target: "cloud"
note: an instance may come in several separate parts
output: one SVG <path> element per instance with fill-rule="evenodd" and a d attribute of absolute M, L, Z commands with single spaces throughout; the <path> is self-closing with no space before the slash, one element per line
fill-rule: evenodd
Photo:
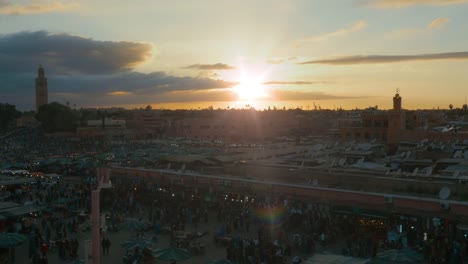
<path fill-rule="evenodd" d="M 297 57 L 293 56 L 289 56 L 291 57 L 281 58 L 273 58 L 268 60 L 267 62 L 270 64 L 281 64 L 288 61 L 292 61 L 297 59 Z"/>
<path fill-rule="evenodd" d="M 175 76 L 169 75 L 164 72 L 141 73 L 135 72 L 119 73 L 110 75 L 94 76 L 53 76 L 49 77 L 49 86 L 54 85 L 48 89 L 63 91 L 77 91 L 91 95 L 105 95 L 113 93 L 113 95 L 123 95 L 124 93 L 138 95 L 153 95 L 168 92 L 195 91 L 227 88 L 232 87 L 234 83 L 206 78 L 202 78 L 183 76 Z"/>
<path fill-rule="evenodd" d="M 280 90 L 271 90 L 272 97 L 278 100 L 291 101 L 322 100 L 327 100 L 346 99 L 369 98 L 372 96 L 354 96 L 336 95 L 328 94 L 323 92 L 313 91 L 300 91 Z"/>
<path fill-rule="evenodd" d="M 37 75 L 37 64 L 43 64 L 48 80 L 50 101 L 72 101 L 78 105 L 100 105 L 138 103 L 144 101 L 160 102 L 166 99 L 174 100 L 178 96 L 182 101 L 184 96 L 214 97 L 216 91 L 220 94 L 236 84 L 235 83 L 204 77 L 175 76 L 162 72 L 141 73 L 134 71 L 136 66 L 147 61 L 151 55 L 152 45 L 147 43 L 140 43 L 124 41 L 97 41 L 92 39 L 66 34 L 53 34 L 43 31 L 36 32 L 23 32 L 0 36 L 0 59 L 1 101 L 17 104 L 20 109 L 32 109 L 34 105 L 34 79 Z"/>
<path fill-rule="evenodd" d="M 116 91 L 107 93 L 109 95 L 120 96 L 124 95 L 128 95 L 132 94 L 131 92 L 123 91 Z"/>
<path fill-rule="evenodd" d="M 59 101 L 64 102 L 68 100 L 79 105 L 114 105 L 146 102 L 149 100 L 153 102 L 165 102 L 165 100 L 174 100 L 178 97 L 182 101 L 186 98 L 191 99 L 193 94 L 200 98 L 204 95 L 211 99 L 216 93 L 209 93 L 217 90 L 219 95 L 223 91 L 230 91 L 228 90 L 236 84 L 227 81 L 184 76 L 173 76 L 163 72 L 142 73 L 134 72 L 118 72 L 113 74 L 99 75 L 53 75 L 47 74 L 47 65 L 44 65 L 48 82 L 49 93 L 50 101 Z M 27 74 L 21 73 L 16 74 L 6 73 L 0 73 L 0 78 L 2 81 L 2 97 L 0 100 L 18 105 L 20 109 L 32 109 L 34 104 L 34 79 L 36 76 L 36 72 L 32 72 Z"/>
<path fill-rule="evenodd" d="M 195 64 L 184 67 L 186 69 L 190 69 L 207 70 L 230 70 L 235 69 L 235 67 L 227 64 L 219 63 L 215 63 L 217 64 Z"/>
<path fill-rule="evenodd" d="M 39 64 L 47 65 L 52 74 L 104 74 L 113 73 L 119 71 L 130 71 L 135 67 L 145 62 L 151 57 L 152 45 L 147 43 L 142 43 L 123 41 L 118 42 L 112 41 L 99 41 L 88 38 L 66 34 L 51 34 L 45 31 L 39 31 L 35 32 L 23 32 L 5 35 L 0 35 L 0 72 L 30 72 Z"/>
<path fill-rule="evenodd" d="M 444 27 L 449 20 L 448 18 L 444 17 L 439 17 L 432 21 L 427 27 L 427 28 L 432 29 L 440 28 Z"/>
<path fill-rule="evenodd" d="M 12 15 L 33 14 L 42 13 L 59 12 L 72 10 L 78 8 L 79 6 L 78 2 L 74 1 L 62 1 L 40 0 L 34 0 L 26 1 L 26 3 L 20 4 L 14 3 L 9 0 L 0 0 L 0 14 Z"/>
<path fill-rule="evenodd" d="M 416 36 L 426 34 L 443 28 L 449 21 L 449 19 L 445 17 L 440 17 L 431 21 L 425 28 L 421 29 L 402 29 L 391 33 L 389 36 L 393 38 L 398 38 Z"/>
<path fill-rule="evenodd" d="M 237 95 L 231 91 L 226 89 L 218 90 L 217 88 L 212 90 L 200 91 L 174 92 L 170 92 L 162 94 L 157 97 L 160 102 L 171 102 L 182 103 L 187 102 L 185 103 L 196 102 L 212 102 L 219 101 L 224 102 L 237 100 Z"/>
<path fill-rule="evenodd" d="M 380 8 L 384 9 L 389 8 L 402 8 L 419 5 L 436 5 L 441 6 L 446 5 L 459 4 L 468 3 L 468 0 L 364 0 L 360 1 L 359 5 L 374 8 Z"/>
<path fill-rule="evenodd" d="M 298 64 L 317 64 L 340 65 L 368 64 L 373 64 L 392 63 L 410 61 L 418 61 L 441 60 L 468 60 L 468 52 L 451 52 L 447 53 L 422 54 L 416 55 L 383 55 L 349 56 L 326 59 L 306 61 Z"/>
<path fill-rule="evenodd" d="M 357 21 L 353 24 L 341 29 L 331 32 L 322 35 L 309 37 L 297 40 L 296 41 L 296 47 L 300 47 L 305 44 L 308 43 L 314 42 L 325 41 L 333 38 L 340 37 L 347 35 L 351 33 L 360 31 L 366 27 L 367 26 L 367 22 L 363 20 L 358 20 L 360 21 Z"/>
<path fill-rule="evenodd" d="M 328 83 L 328 82 L 310 81 L 267 81 L 269 82 L 264 82 L 261 84 L 268 85 L 306 85 L 321 84 Z"/>

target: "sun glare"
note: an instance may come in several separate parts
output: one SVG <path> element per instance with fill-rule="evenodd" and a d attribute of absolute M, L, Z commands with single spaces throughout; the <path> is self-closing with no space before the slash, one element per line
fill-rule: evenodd
<path fill-rule="evenodd" d="M 242 74 L 239 81 L 240 83 L 233 88 L 234 92 L 238 95 L 238 99 L 241 100 L 254 101 L 263 98 L 268 97 L 268 94 L 266 93 L 262 78 L 260 77 L 255 77 L 249 76 L 245 74 Z"/>

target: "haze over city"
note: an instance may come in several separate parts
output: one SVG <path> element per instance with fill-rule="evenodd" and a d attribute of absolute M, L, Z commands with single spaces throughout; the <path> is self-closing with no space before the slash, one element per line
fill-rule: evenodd
<path fill-rule="evenodd" d="M 5 0 L 0 2 L 0 68 L 2 101 L 14 104 L 21 110 L 34 109 L 34 78 L 39 64 L 44 66 L 49 81 L 50 101 L 69 102 L 80 107 L 98 107 L 117 106 L 129 108 L 151 105 L 155 108 L 191 108 L 222 107 L 241 108 L 249 105 L 261 110 L 269 106 L 313 108 L 314 104 L 323 108 L 363 108 L 377 105 L 384 110 L 392 107 L 388 98 L 398 87 L 406 99 L 405 108 L 448 108 L 448 104 L 461 105 L 465 103 L 467 76 L 464 70 L 468 63 L 468 45 L 467 24 L 468 1 L 417 0 L 405 1 L 374 0 L 318 1 L 131 1 L 59 1 L 55 0 L 19 1 Z"/>
<path fill-rule="evenodd" d="M 0 0 L 0 263 L 64 264 L 150 263 L 221 264 L 345 264 L 468 263 L 468 74 L 468 0 L 130 0 Z"/>

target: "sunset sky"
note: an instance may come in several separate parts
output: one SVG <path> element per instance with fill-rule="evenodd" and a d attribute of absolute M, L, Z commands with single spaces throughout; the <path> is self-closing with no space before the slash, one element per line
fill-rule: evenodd
<path fill-rule="evenodd" d="M 162 1 L 134 0 L 130 1 L 114 0 L 0 0 L 0 102 L 14 103 L 21 110 L 34 110 L 34 81 L 39 63 L 44 66 L 49 83 L 49 101 L 68 102 L 79 107 L 139 107 L 151 104 L 155 108 L 169 108 L 244 107 L 248 104 L 260 109 L 271 107 L 300 107 L 313 110 L 314 105 L 324 108 L 363 108 L 377 105 L 382 109 L 391 108 L 391 97 L 399 87 L 405 109 L 448 107 L 449 103 L 459 107 L 466 102 L 468 92 L 468 0 L 245 0 L 180 0 Z"/>

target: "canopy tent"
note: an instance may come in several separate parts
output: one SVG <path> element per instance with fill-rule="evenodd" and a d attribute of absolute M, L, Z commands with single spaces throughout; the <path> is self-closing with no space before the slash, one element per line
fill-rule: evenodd
<path fill-rule="evenodd" d="M 20 245 L 24 242 L 26 241 L 27 237 L 23 235 L 16 233 L 0 233 L 0 248 L 13 248 Z"/>
<path fill-rule="evenodd" d="M 137 219 L 131 218 L 125 218 L 123 222 L 119 224 L 118 229 L 131 230 L 143 230 L 149 228 L 149 224 L 146 223 Z"/>
<path fill-rule="evenodd" d="M 16 217 L 24 215 L 31 213 L 42 211 L 45 208 L 32 205 L 26 205 L 28 206 L 24 206 L 11 208 L 1 212 L 0 213 L 1 214 L 7 217 Z"/>
<path fill-rule="evenodd" d="M 54 204 L 66 204 L 70 202 L 72 200 L 69 198 L 62 198 L 64 197 L 60 198 L 54 201 Z"/>
<path fill-rule="evenodd" d="M 29 165 L 26 163 L 21 163 L 17 162 L 19 163 L 10 163 L 2 164 L 0 168 L 1 169 L 27 169 Z"/>
<path fill-rule="evenodd" d="M 340 255 L 330 254 L 316 254 L 303 262 L 301 263 L 306 264 L 323 263 L 334 264 L 363 264 L 368 262 L 368 259 L 358 258 Z"/>
<path fill-rule="evenodd" d="M 224 259 L 220 259 L 218 260 L 213 260 L 206 263 L 207 264 L 233 264 L 236 263 L 229 260 Z"/>
<path fill-rule="evenodd" d="M 11 178 L 8 180 L 4 178 L 0 180 L 0 185 L 3 186 L 15 185 L 19 184 L 34 183 L 35 181 L 35 179 L 27 178 Z"/>
<path fill-rule="evenodd" d="M 236 159 L 230 156 L 222 155 L 217 156 L 209 157 L 208 159 L 214 160 L 220 163 L 231 163 L 235 161 L 236 161 Z"/>
<path fill-rule="evenodd" d="M 83 260 L 77 260 L 79 259 L 75 260 L 69 263 L 72 264 L 85 264 L 85 261 Z"/>
<path fill-rule="evenodd" d="M 207 155 L 169 155 L 171 156 L 166 156 L 161 158 L 161 160 L 169 162 L 184 163 L 191 163 L 197 161 L 199 161 L 208 157 Z"/>
<path fill-rule="evenodd" d="M 389 250 L 378 253 L 376 257 L 365 263 L 367 264 L 401 264 L 422 263 L 423 255 L 415 251 L 408 248 L 404 248 L 400 250 L 393 249 L 395 250 Z"/>
<path fill-rule="evenodd" d="M 53 165 L 67 165 L 72 163 L 72 161 L 66 158 L 58 157 L 60 158 L 51 158 L 44 160 L 40 161 L 39 163 L 42 165 L 48 166 Z"/>
<path fill-rule="evenodd" d="M 68 207 L 69 203 L 73 201 L 72 199 L 68 198 L 60 198 L 58 199 L 53 202 L 53 206 L 57 208 L 64 208 Z"/>
<path fill-rule="evenodd" d="M 97 159 L 104 160 L 112 159 L 116 156 L 115 155 L 113 152 L 109 152 L 107 153 L 103 153 L 95 155 L 96 160 Z"/>
<path fill-rule="evenodd" d="M 21 205 L 17 203 L 13 202 L 0 202 L 0 212 L 5 210 L 17 207 L 20 207 Z"/>
<path fill-rule="evenodd" d="M 128 239 L 121 244 L 122 247 L 128 250 L 131 250 L 137 248 L 142 249 L 150 246 L 155 243 L 157 242 L 152 239 L 153 238 L 145 237 L 138 237 L 136 238 Z"/>
<path fill-rule="evenodd" d="M 181 261 L 189 259 L 192 255 L 187 250 L 182 248 L 171 247 L 169 248 L 163 249 L 153 252 L 153 256 L 160 260 L 169 261 Z"/>

